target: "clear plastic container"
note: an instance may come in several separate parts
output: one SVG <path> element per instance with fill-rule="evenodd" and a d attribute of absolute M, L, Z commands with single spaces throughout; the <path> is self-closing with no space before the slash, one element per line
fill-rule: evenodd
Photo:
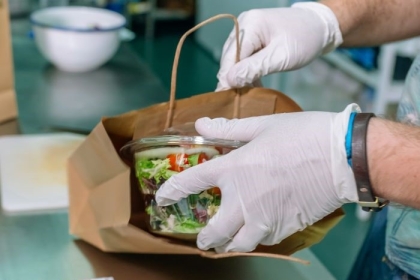
<path fill-rule="evenodd" d="M 216 139 L 209 139 L 197 136 L 168 135 L 150 138 L 144 138 L 127 143 L 120 151 L 123 157 L 132 163 L 140 190 L 144 197 L 145 207 L 147 214 L 149 230 L 155 233 L 177 237 L 186 236 L 194 237 L 216 213 L 220 205 L 221 199 L 221 193 L 219 188 L 215 186 L 199 194 L 193 194 L 173 205 L 165 207 L 159 207 L 155 200 L 155 194 L 162 184 L 172 176 L 194 166 L 224 155 L 245 144 L 244 142 Z"/>

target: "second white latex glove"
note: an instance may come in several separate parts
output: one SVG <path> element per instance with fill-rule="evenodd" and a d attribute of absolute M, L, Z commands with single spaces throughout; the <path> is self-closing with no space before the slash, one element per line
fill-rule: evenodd
<path fill-rule="evenodd" d="M 345 203 L 358 201 L 358 197 L 353 173 L 347 162 L 345 147 L 345 137 L 351 111 L 359 110 L 357 105 L 351 104 L 342 113 L 310 112 L 288 113 L 234 120 L 202 118 L 196 122 L 196 128 L 199 133 L 207 137 L 248 141 L 250 142 L 224 156 L 216 158 L 188 169 L 170 178 L 157 192 L 156 201 L 161 206 L 167 206 L 189 195 L 198 193 L 212 186 L 218 186 L 222 193 L 221 206 L 216 214 L 198 235 L 197 246 L 204 250 L 215 248 L 217 252 L 226 252 L 233 251 L 246 252 L 254 250 L 258 244 L 267 245 L 277 244 L 290 235 L 316 222 L 335 210 Z"/>
<path fill-rule="evenodd" d="M 338 21 L 332 11 L 325 5 L 314 2 L 302 2 L 294 4 L 291 8 L 254 9 L 243 13 L 238 17 L 241 34 L 241 61 L 235 65 L 236 46 L 235 41 L 235 31 L 233 30 L 224 44 L 220 69 L 217 76 L 219 81 L 216 91 L 239 87 L 254 85 L 259 82 L 260 78 L 271 73 L 297 69 L 310 63 L 313 59 L 334 49 L 343 41 Z"/>

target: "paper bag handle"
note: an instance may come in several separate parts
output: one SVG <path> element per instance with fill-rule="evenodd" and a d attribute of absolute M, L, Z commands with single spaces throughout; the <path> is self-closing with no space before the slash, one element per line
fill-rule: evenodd
<path fill-rule="evenodd" d="M 235 61 L 239 63 L 240 57 L 240 51 L 239 28 L 239 24 L 236 17 L 230 14 L 219 14 L 208 19 L 200 23 L 189 30 L 182 36 L 177 46 L 174 59 L 172 71 L 171 82 L 170 94 L 169 107 L 166 120 L 165 129 L 167 129 L 171 126 L 173 118 L 175 103 L 176 95 L 175 97 L 176 90 L 177 70 L 179 62 L 180 54 L 182 46 L 187 36 L 203 26 L 209 23 L 213 22 L 222 18 L 230 18 L 234 21 L 236 37 L 236 56 Z M 239 113 L 239 102 L 240 94 L 238 90 L 235 98 L 233 118 L 237 118 Z"/>

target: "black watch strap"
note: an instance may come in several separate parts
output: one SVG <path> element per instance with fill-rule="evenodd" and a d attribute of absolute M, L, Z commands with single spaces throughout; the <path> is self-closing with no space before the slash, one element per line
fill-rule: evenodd
<path fill-rule="evenodd" d="M 367 130 L 370 119 L 376 116 L 372 113 L 357 113 L 354 120 L 352 136 L 352 167 L 356 182 L 359 201 L 359 205 L 361 205 L 363 210 L 368 211 L 380 211 L 388 202 L 382 202 L 379 198 L 374 196 L 371 185 L 367 157 Z"/>

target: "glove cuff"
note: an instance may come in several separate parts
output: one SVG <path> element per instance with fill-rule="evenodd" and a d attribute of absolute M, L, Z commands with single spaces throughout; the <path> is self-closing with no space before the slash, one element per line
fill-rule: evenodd
<path fill-rule="evenodd" d="M 315 2 L 299 2 L 292 5 L 291 7 L 296 8 L 300 8 L 310 10 L 317 14 L 322 20 L 326 26 L 326 31 L 324 35 L 324 46 L 321 54 L 323 55 L 328 53 L 334 50 L 343 43 L 343 39 L 338 20 L 336 16 L 332 10 L 328 7 L 326 5 Z"/>
<path fill-rule="evenodd" d="M 346 109 L 335 116 L 333 120 L 331 138 L 331 158 L 332 168 L 333 184 L 334 184 L 338 199 L 343 203 L 358 202 L 358 197 L 355 178 L 352 169 L 348 163 L 348 162 L 345 144 L 346 137 L 348 130 L 348 125 L 351 118 L 351 114 L 354 112 L 361 113 L 360 107 L 356 104 L 351 104 L 346 107 Z"/>

